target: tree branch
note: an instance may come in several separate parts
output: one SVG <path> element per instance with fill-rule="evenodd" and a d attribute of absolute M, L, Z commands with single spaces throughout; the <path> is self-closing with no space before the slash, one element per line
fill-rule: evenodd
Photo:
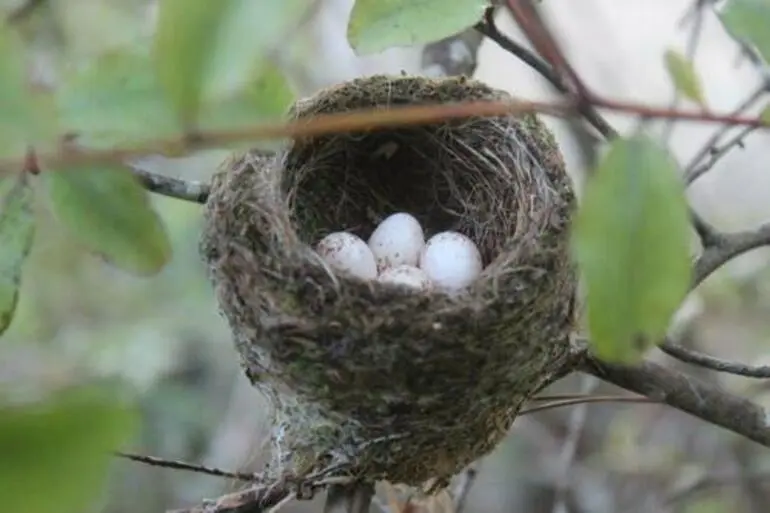
<path fill-rule="evenodd" d="M 741 435 L 766 447 L 770 447 L 770 419 L 764 408 L 746 399 L 741 398 L 723 390 L 719 387 L 705 383 L 687 375 L 651 362 L 629 365 L 604 362 L 587 353 L 581 365 L 581 370 L 620 387 L 658 401 Z"/>

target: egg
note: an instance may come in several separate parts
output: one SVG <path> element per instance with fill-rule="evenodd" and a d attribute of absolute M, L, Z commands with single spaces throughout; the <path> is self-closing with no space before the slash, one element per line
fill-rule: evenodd
<path fill-rule="evenodd" d="M 436 288 L 446 292 L 455 292 L 468 286 L 480 276 L 483 267 L 481 255 L 475 243 L 469 238 L 457 232 L 447 231 L 435 235 L 428 240 L 420 254 L 419 261 L 419 266 L 426 274 Z"/>
<path fill-rule="evenodd" d="M 424 244 L 424 234 L 419 221 L 408 213 L 395 213 L 383 220 L 370 236 L 368 244 L 375 257 L 379 271 L 403 265 L 417 266 L 420 252 Z"/>
<path fill-rule="evenodd" d="M 374 280 L 377 276 L 377 267 L 374 255 L 364 240 L 348 232 L 334 232 L 324 237 L 316 246 L 316 252 L 333 268 L 359 278 L 367 280 Z"/>
<path fill-rule="evenodd" d="M 421 269 L 417 267 L 408 265 L 400 265 L 398 266 L 389 268 L 383 271 L 378 277 L 378 281 L 384 283 L 405 285 L 420 290 L 429 290 L 431 287 L 431 282 L 426 273 Z"/>

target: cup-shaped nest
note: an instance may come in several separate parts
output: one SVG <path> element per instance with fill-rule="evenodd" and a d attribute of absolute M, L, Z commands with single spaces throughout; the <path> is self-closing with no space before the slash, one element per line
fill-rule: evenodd
<path fill-rule="evenodd" d="M 534 115 L 462 119 L 431 124 L 293 139 L 279 155 L 269 158 L 248 152 L 232 159 L 214 178 L 206 209 L 202 248 L 223 314 L 227 318 L 249 379 L 273 399 L 276 407 L 273 471 L 300 474 L 330 467 L 359 478 L 419 485 L 433 479 L 442 482 L 493 448 L 505 436 L 522 404 L 558 373 L 569 359 L 577 275 L 569 256 L 568 226 L 575 203 L 572 185 L 552 135 Z M 486 266 L 480 278 L 464 294 L 452 295 L 363 280 L 333 271 L 312 249 L 327 233 L 345 230 L 367 239 L 380 220 L 395 212 L 409 212 L 421 222 L 427 236 L 453 229 L 475 240 Z M 288 117 L 297 121 L 320 114 L 408 104 L 434 104 L 470 100 L 510 100 L 508 94 L 464 78 L 439 79 L 375 76 L 340 84 L 294 104 Z"/>

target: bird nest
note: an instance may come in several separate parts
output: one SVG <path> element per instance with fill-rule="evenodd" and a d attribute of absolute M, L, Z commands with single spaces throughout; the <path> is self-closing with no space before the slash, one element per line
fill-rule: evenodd
<path fill-rule="evenodd" d="M 554 137 L 534 115 L 466 119 L 353 133 L 294 138 L 275 158 L 247 152 L 232 159 L 215 177 L 205 211 L 205 227 L 201 245 L 223 314 L 229 323 L 248 378 L 274 402 L 273 458 L 268 473 L 302 476 L 325 469 L 347 476 L 415 485 L 444 482 L 468 464 L 489 452 L 504 438 L 522 404 L 561 371 L 570 355 L 576 275 L 569 257 L 568 222 L 576 200 Z M 475 240 L 486 269 L 466 293 L 452 296 L 436 291 L 417 291 L 334 273 L 312 249 L 329 232 L 346 230 L 366 239 L 383 218 L 394 212 L 409 212 L 421 222 L 427 236 L 446 230 L 456 230 Z M 439 79 L 376 76 L 340 84 L 294 105 L 288 116 L 294 120 L 357 109 L 476 100 L 510 100 L 508 94 L 464 78 Z"/>

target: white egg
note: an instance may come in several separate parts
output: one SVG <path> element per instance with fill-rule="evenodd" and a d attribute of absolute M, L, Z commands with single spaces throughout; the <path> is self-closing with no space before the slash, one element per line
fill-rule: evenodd
<path fill-rule="evenodd" d="M 389 268 L 383 271 L 378 277 L 378 281 L 385 283 L 405 285 L 420 290 L 429 290 L 431 287 L 431 282 L 426 273 L 417 267 L 408 265 L 401 265 Z"/>
<path fill-rule="evenodd" d="M 417 266 L 420 251 L 424 245 L 424 234 L 422 228 L 416 218 L 406 213 L 395 213 L 383 220 L 369 238 L 368 244 L 376 259 L 379 271 L 389 268 L 404 265 Z"/>
<path fill-rule="evenodd" d="M 428 240 L 420 254 L 419 263 L 420 268 L 426 273 L 433 284 L 437 289 L 447 292 L 453 292 L 465 288 L 478 278 L 482 270 L 482 261 L 480 253 L 474 242 L 467 237 L 457 232 L 446 231 L 435 235 Z"/>
<path fill-rule="evenodd" d="M 377 278 L 377 267 L 373 253 L 362 239 L 348 232 L 335 232 L 324 237 L 318 244 L 316 248 L 317 253 L 334 269 L 345 272 L 362 279 L 371 280 Z"/>

